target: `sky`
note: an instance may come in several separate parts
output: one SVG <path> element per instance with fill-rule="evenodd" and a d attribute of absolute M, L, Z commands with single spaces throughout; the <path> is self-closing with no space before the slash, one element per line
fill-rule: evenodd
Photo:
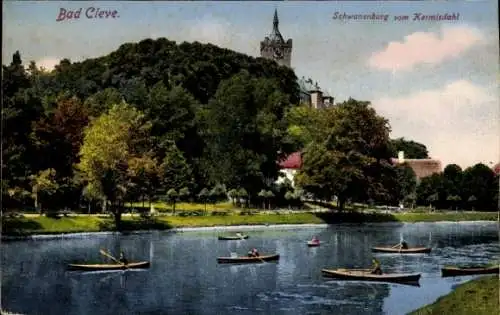
<path fill-rule="evenodd" d="M 443 165 L 455 163 L 464 168 L 480 162 L 490 166 L 500 161 L 500 119 L 498 2 L 493 0 L 469 1 L 416 1 L 408 2 L 342 1 L 302 2 L 298 1 L 258 2 L 251 1 L 209 2 L 114 2 L 3 1 L 2 56 L 5 64 L 11 61 L 13 52 L 19 50 L 25 64 L 32 60 L 49 69 L 64 58 L 76 61 L 108 54 L 127 42 L 137 42 L 143 39 L 164 37 L 171 40 L 210 43 L 256 57 L 260 56 L 260 41 L 271 32 L 274 9 L 278 10 L 280 32 L 284 38 L 293 40 L 292 67 L 298 77 L 312 78 L 325 91 L 335 97 L 335 102 L 341 102 L 349 98 L 370 101 L 378 113 L 389 120 L 392 138 L 401 137 L 426 144 L 432 158 L 441 160 Z M 333 16 L 364 14 L 387 15 L 387 20 L 341 20 Z M 441 14 L 458 15 L 458 19 L 440 21 L 414 20 L 414 14 L 424 15 Z M 88 18 L 85 13 L 98 8 L 110 17 L 104 19 Z M 77 11 L 81 9 L 79 18 L 57 20 L 62 11 Z M 405 22 L 394 18 L 405 15 L 409 17 Z"/>

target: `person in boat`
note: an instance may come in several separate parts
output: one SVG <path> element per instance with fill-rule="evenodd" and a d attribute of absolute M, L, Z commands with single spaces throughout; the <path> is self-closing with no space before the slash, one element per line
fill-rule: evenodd
<path fill-rule="evenodd" d="M 319 239 L 315 236 L 314 235 L 311 241 L 313 243 L 318 244 L 319 243 Z"/>
<path fill-rule="evenodd" d="M 373 264 L 373 268 L 371 272 L 373 274 L 377 275 L 381 275 L 383 273 L 381 267 L 380 268 L 380 263 L 377 259 L 373 258 L 372 260 Z"/>
<path fill-rule="evenodd" d="M 398 245 L 393 246 L 393 248 L 406 249 L 408 249 L 408 245 L 406 241 L 403 238 L 402 240 L 401 238 L 400 243 L 396 244 Z"/>
<path fill-rule="evenodd" d="M 259 253 L 256 248 L 254 248 L 248 252 L 248 256 L 251 257 L 259 257 Z"/>
<path fill-rule="evenodd" d="M 128 265 L 128 261 L 123 252 L 120 252 L 120 254 L 119 261 L 124 265 Z"/>

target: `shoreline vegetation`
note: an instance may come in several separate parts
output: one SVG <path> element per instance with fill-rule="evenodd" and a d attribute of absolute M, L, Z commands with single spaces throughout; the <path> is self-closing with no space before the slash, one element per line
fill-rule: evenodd
<path fill-rule="evenodd" d="M 499 280 L 498 276 L 485 276 L 467 282 L 458 286 L 450 293 L 437 299 L 434 303 L 430 304 L 411 312 L 407 315 L 433 315 L 448 314 L 463 315 L 470 314 L 481 315 L 498 314 L 499 306 Z"/>
<path fill-rule="evenodd" d="M 236 209 L 229 203 L 214 204 L 207 206 L 206 212 L 203 205 L 184 203 L 177 206 L 175 215 L 171 213 L 171 208 L 159 203 L 154 205 L 154 213 L 133 211 L 123 214 L 120 232 L 126 232 L 156 230 L 170 230 L 182 228 L 191 228 L 241 226 L 289 225 L 304 224 L 377 223 L 455 222 L 466 221 L 497 221 L 498 212 L 445 211 L 426 212 L 417 210 L 409 212 L 394 212 L 366 209 L 351 209 L 341 212 L 335 211 L 322 207 L 313 206 L 309 209 L 277 210 Z M 38 214 L 16 212 L 4 214 L 2 221 L 2 239 L 12 238 L 16 239 L 36 235 L 48 235 L 77 233 L 110 232 L 117 231 L 112 214 L 79 214 L 68 211 L 56 213 Z"/>

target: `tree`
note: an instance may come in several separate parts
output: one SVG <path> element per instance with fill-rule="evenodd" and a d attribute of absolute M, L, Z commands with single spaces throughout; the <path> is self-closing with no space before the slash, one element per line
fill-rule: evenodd
<path fill-rule="evenodd" d="M 279 91 L 278 83 L 273 80 L 252 78 L 248 72 L 243 72 L 223 82 L 219 85 L 215 96 L 200 114 L 203 136 L 207 144 L 206 150 L 204 155 L 205 167 L 212 182 L 219 182 L 231 187 L 242 187 L 248 192 L 250 198 L 257 195 L 258 191 L 277 178 L 279 169 L 276 161 L 293 150 L 287 140 L 286 121 L 284 117 L 286 108 L 291 105 L 287 96 Z"/>
<path fill-rule="evenodd" d="M 374 109 L 370 107 L 370 103 L 351 99 L 332 108 L 327 120 L 328 136 L 321 143 L 313 143 L 306 148 L 303 155 L 303 165 L 297 176 L 297 184 L 305 190 L 321 198 L 331 199 L 334 194 L 338 199 L 339 210 L 343 209 L 347 199 L 360 200 L 376 199 L 388 194 L 388 189 L 383 184 L 384 170 L 389 164 L 389 160 L 391 156 L 389 148 L 389 129 L 387 120 L 377 115 Z"/>
<path fill-rule="evenodd" d="M 38 152 L 37 167 L 44 169 L 47 168 L 54 168 L 60 177 L 73 177 L 73 165 L 79 162 L 78 154 L 83 141 L 84 134 L 83 130 L 89 124 L 89 119 L 86 111 L 78 98 L 72 98 L 63 98 L 58 100 L 56 109 L 33 124 L 33 131 L 31 136 Z"/>
<path fill-rule="evenodd" d="M 190 166 L 184 157 L 183 153 L 182 153 L 173 142 L 168 147 L 164 158 L 162 163 L 160 167 L 161 173 L 161 180 L 164 191 L 168 191 L 170 189 L 174 189 L 177 191 L 185 187 L 189 189 L 193 187 L 194 181 L 191 168 Z"/>
<path fill-rule="evenodd" d="M 228 196 L 230 197 L 233 204 L 234 205 L 236 205 L 238 198 L 238 190 L 236 189 L 232 189 L 228 192 Z"/>
<path fill-rule="evenodd" d="M 461 202 L 461 197 L 457 195 L 451 195 L 447 197 L 447 201 L 449 201 L 451 205 L 455 207 L 456 210 L 457 208 L 457 204 L 460 200 Z"/>
<path fill-rule="evenodd" d="M 114 216 L 117 229 L 121 229 L 121 217 L 124 201 L 128 192 L 130 180 L 128 173 L 129 161 L 134 158 L 140 157 L 148 152 L 148 135 L 151 125 L 144 119 L 144 115 L 126 103 L 113 105 L 109 111 L 93 121 L 84 131 L 84 141 L 80 151 L 80 161 L 78 167 L 89 189 L 93 190 L 93 195 L 101 196 L 104 204 L 110 203 L 112 212 Z"/>
<path fill-rule="evenodd" d="M 399 138 L 391 140 L 391 152 L 394 157 L 398 156 L 398 151 L 404 151 L 405 158 L 412 159 L 424 159 L 429 158 L 428 153 L 426 146 L 420 143 L 410 140 L 406 140 L 403 138 Z"/>
<path fill-rule="evenodd" d="M 206 188 L 204 188 L 199 192 L 198 197 L 199 198 L 203 201 L 204 205 L 205 213 L 207 212 L 206 203 L 207 205 L 207 200 L 210 194 L 209 190 Z"/>
<path fill-rule="evenodd" d="M 128 162 L 128 176 L 130 180 L 129 186 L 134 188 L 130 190 L 133 191 L 133 197 L 140 197 L 143 202 L 143 208 L 146 196 L 149 203 L 149 207 L 151 207 L 151 203 L 156 193 L 157 188 L 159 184 L 159 168 L 158 161 L 153 157 L 151 153 L 147 153 L 142 156 L 132 157 Z"/>
<path fill-rule="evenodd" d="M 54 169 L 45 169 L 47 170 L 40 171 L 37 175 L 33 175 L 30 177 L 32 181 L 32 196 L 35 203 L 35 207 L 41 214 L 42 210 L 42 201 L 46 199 L 49 196 L 56 192 L 58 188 L 58 184 L 55 180 L 56 172 Z"/>
<path fill-rule="evenodd" d="M 427 201 L 429 202 L 429 208 L 432 209 L 432 204 L 438 200 L 439 198 L 438 193 L 435 193 L 427 197 Z"/>
<path fill-rule="evenodd" d="M 398 201 L 402 201 L 409 198 L 408 196 L 415 193 L 416 189 L 417 180 L 416 179 L 416 174 L 410 166 L 405 164 L 395 166 L 396 173 L 396 177 L 398 188 L 396 194 Z"/>
<path fill-rule="evenodd" d="M 182 201 L 189 201 L 189 196 L 190 198 L 191 193 L 189 189 L 190 188 L 184 187 L 179 190 L 179 199 Z"/>
<path fill-rule="evenodd" d="M 249 197 L 248 193 L 245 188 L 240 188 L 238 191 L 238 196 L 240 199 L 244 199 L 246 204 L 247 202 L 248 204 L 248 199 Z"/>
<path fill-rule="evenodd" d="M 463 185 L 462 196 L 465 201 L 471 196 L 475 197 L 474 205 L 476 209 L 487 210 L 491 210 L 496 209 L 497 205 L 495 202 L 495 194 L 498 190 L 498 184 L 495 179 L 495 174 L 491 169 L 482 163 L 479 163 L 464 170 L 463 175 Z"/>
<path fill-rule="evenodd" d="M 173 207 L 172 210 L 172 214 L 175 215 L 175 209 L 176 203 L 179 197 L 179 195 L 177 191 L 174 189 L 172 188 L 168 190 L 166 196 L 168 201 L 172 203 Z"/>

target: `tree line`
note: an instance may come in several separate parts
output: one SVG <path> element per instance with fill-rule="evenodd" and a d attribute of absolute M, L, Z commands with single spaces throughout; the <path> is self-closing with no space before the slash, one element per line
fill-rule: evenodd
<path fill-rule="evenodd" d="M 83 206 L 93 209 L 107 208 L 119 218 L 125 202 L 164 200 L 174 203 L 180 200 L 196 200 L 214 202 L 229 197 L 240 206 L 271 207 L 296 204 L 304 194 L 314 194 L 322 198 L 337 196 L 341 204 L 348 200 L 361 200 L 373 202 L 393 202 L 409 194 L 413 184 L 403 184 L 398 178 L 413 178 L 409 168 L 391 166 L 389 159 L 402 149 L 414 158 L 427 157 L 425 145 L 403 139 L 390 140 L 388 122 L 376 114 L 369 103 L 351 99 L 328 109 L 317 111 L 299 103 L 299 89 L 294 72 L 269 60 L 251 57 L 208 44 L 172 42 L 162 38 L 121 45 L 119 49 L 105 56 L 74 63 L 64 58 L 51 72 L 39 67 L 33 61 L 26 67 L 17 51 L 9 65 L 3 65 L 2 194 L 4 208 L 23 208 L 34 205 L 40 211 L 66 208 L 77 209 Z M 303 151 L 304 165 L 297 178 L 298 187 L 294 187 L 287 181 L 280 185 L 274 184 L 279 175 L 279 161 L 295 151 Z"/>

